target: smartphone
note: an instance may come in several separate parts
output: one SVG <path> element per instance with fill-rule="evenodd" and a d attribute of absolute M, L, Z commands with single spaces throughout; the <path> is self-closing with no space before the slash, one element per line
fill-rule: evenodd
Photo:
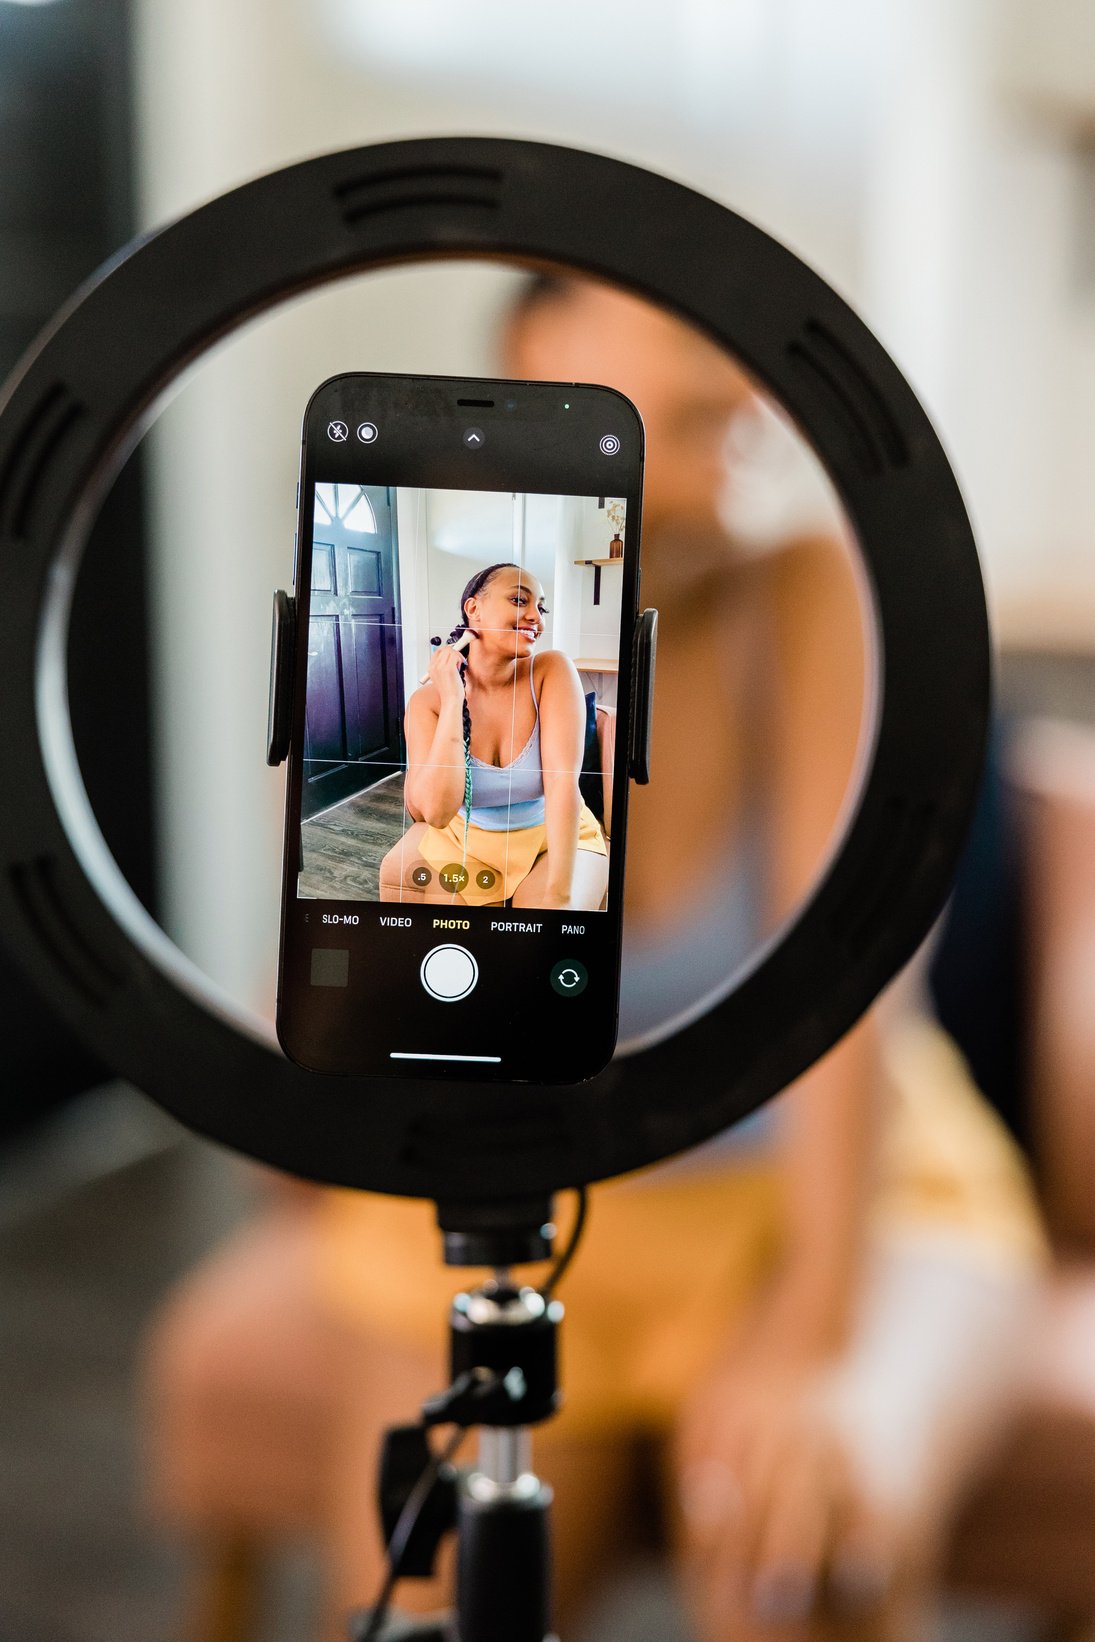
<path fill-rule="evenodd" d="M 282 596 L 273 716 L 282 724 L 288 759 L 277 1031 L 286 1055 L 309 1069 L 331 1073 L 571 1084 L 595 1075 L 612 1057 L 617 1033 L 628 787 L 634 752 L 639 582 L 643 428 L 635 406 L 603 386 L 355 373 L 326 380 L 312 396 L 304 417 L 292 605 Z"/>

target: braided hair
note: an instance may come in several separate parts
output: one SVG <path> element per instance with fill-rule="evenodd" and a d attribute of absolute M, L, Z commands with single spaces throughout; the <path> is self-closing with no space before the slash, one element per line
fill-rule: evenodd
<path fill-rule="evenodd" d="M 453 645 L 470 629 L 466 614 L 466 603 L 479 594 L 497 572 L 503 569 L 514 569 L 520 571 L 520 565 L 507 561 L 495 563 L 474 574 L 466 584 L 460 599 L 460 620 L 444 641 L 439 637 L 431 639 L 431 644 L 436 647 L 445 642 Z M 465 769 L 464 806 L 465 828 L 470 824 L 473 790 L 470 744 L 471 740 L 471 719 L 466 694 L 467 660 L 463 659 L 459 665 L 459 673 L 465 688 L 462 704 L 462 725 Z"/>

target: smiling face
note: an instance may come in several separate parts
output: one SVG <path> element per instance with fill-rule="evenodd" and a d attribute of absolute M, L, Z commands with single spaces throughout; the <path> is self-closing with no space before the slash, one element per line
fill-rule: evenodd
<path fill-rule="evenodd" d="M 546 609 L 543 587 L 536 577 L 513 566 L 503 566 L 493 574 L 483 588 L 465 601 L 464 610 L 469 626 L 475 629 L 486 651 L 516 658 L 529 657 L 543 632 Z"/>

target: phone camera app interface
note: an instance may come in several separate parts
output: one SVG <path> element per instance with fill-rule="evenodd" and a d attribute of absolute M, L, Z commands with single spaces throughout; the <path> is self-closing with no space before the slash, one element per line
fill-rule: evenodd
<path fill-rule="evenodd" d="M 501 917 L 554 908 L 594 915 L 607 909 L 626 502 L 610 497 L 415 488 L 327 482 L 315 484 L 301 812 L 300 899 L 496 909 Z M 562 996 L 584 989 L 585 975 L 576 965 L 551 979 Z"/>

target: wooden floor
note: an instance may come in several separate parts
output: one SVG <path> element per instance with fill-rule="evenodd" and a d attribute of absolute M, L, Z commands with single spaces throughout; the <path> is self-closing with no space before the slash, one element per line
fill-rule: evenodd
<path fill-rule="evenodd" d="M 237 1159 L 185 1133 L 133 1092 L 119 1088 L 86 1097 L 47 1123 L 40 1134 L 0 1158 L 0 1642 L 181 1642 L 191 1571 L 189 1548 L 156 1529 L 141 1501 L 143 1471 L 138 1366 L 143 1334 L 170 1285 L 253 1207 L 256 1192 Z M 298 1560 L 276 1569 L 260 1642 L 312 1642 L 316 1563 Z"/>
<path fill-rule="evenodd" d="M 385 854 L 398 840 L 411 822 L 403 807 L 404 773 L 396 772 L 365 791 L 302 824 L 304 867 L 298 883 L 298 893 L 302 898 L 379 900 L 379 866 Z"/>

